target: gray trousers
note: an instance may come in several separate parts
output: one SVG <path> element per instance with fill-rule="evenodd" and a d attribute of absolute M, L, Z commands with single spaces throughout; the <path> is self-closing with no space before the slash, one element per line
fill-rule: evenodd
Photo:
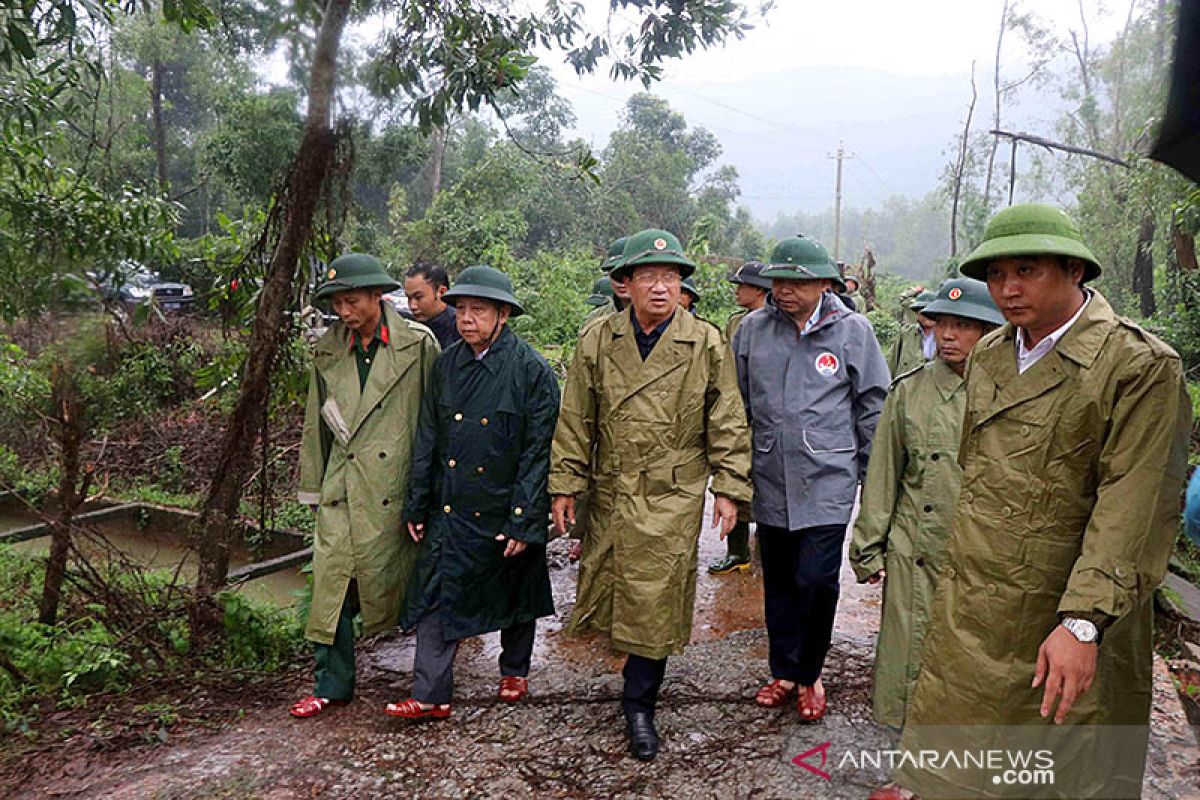
<path fill-rule="evenodd" d="M 422 703 L 442 705 L 450 703 L 453 692 L 453 663 L 460 641 L 444 639 L 440 608 L 434 606 L 418 620 L 416 627 L 417 641 L 414 668 L 413 698 Z M 530 667 L 535 636 L 536 620 L 530 620 L 501 630 L 501 653 L 498 660 L 501 675 L 527 677 Z"/>

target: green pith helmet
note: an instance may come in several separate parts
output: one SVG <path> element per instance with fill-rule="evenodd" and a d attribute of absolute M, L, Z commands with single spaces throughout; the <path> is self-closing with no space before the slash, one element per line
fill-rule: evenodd
<path fill-rule="evenodd" d="M 510 316 L 515 317 L 523 314 L 523 309 L 513 295 L 511 280 L 507 276 L 495 268 L 485 265 L 467 267 L 458 277 L 453 286 L 442 295 L 444 301 L 451 302 L 456 298 L 467 297 L 483 298 L 508 304 L 511 308 Z"/>
<path fill-rule="evenodd" d="M 952 278 L 944 281 L 937 291 L 935 299 L 922 311 L 926 316 L 951 315 L 979 321 L 999 326 L 1005 322 L 1004 317 L 990 296 L 986 283 L 970 278 Z"/>
<path fill-rule="evenodd" d="M 312 299 L 326 301 L 339 292 L 357 289 L 378 288 L 386 293 L 401 288 L 401 284 L 389 275 L 380 261 L 373 256 L 361 253 L 350 253 L 342 255 L 330 262 L 324 274 L 324 279 L 315 292 Z"/>
<path fill-rule="evenodd" d="M 1078 258 L 1085 262 L 1084 283 L 1100 276 L 1101 268 L 1096 258 L 1084 244 L 1077 225 L 1063 210 L 1050 205 L 1030 203 L 1012 206 L 997 213 L 987 224 L 982 242 L 967 257 L 960 266 L 960 272 L 968 277 L 986 281 L 986 266 L 988 261 L 1000 257 L 1056 255 Z"/>
<path fill-rule="evenodd" d="M 602 263 L 602 271 L 608 273 L 618 265 L 623 254 L 628 237 L 621 237 L 612 242 L 609 246 L 605 259 Z"/>
<path fill-rule="evenodd" d="M 910 310 L 917 312 L 922 312 L 930 304 L 934 301 L 938 294 L 933 291 L 924 290 L 917 295 L 909 306 Z"/>
<path fill-rule="evenodd" d="M 832 281 L 838 292 L 845 292 L 845 287 L 837 266 L 820 243 L 800 235 L 783 240 L 771 252 L 767 267 L 761 273 L 763 277 L 773 279 L 812 280 L 827 279 Z"/>
<path fill-rule="evenodd" d="M 612 285 L 608 276 L 602 276 L 595 281 L 593 287 L 591 295 L 587 298 L 586 303 L 591 306 L 597 307 L 605 305 L 611 301 L 614 296 Z"/>
<path fill-rule="evenodd" d="M 726 275 L 726 280 L 735 284 L 744 284 L 757 287 L 769 291 L 771 290 L 771 280 L 762 276 L 765 265 L 756 261 L 747 261 L 735 271 Z"/>
<path fill-rule="evenodd" d="M 678 238 L 669 232 L 661 229 L 647 229 L 632 235 L 627 238 L 620 260 L 609 273 L 614 280 L 625 280 L 632 272 L 635 267 L 653 264 L 664 264 L 677 266 L 682 277 L 686 278 L 695 271 L 695 264 L 685 255 L 684 250 Z"/>
<path fill-rule="evenodd" d="M 681 284 L 682 290 L 688 292 L 691 296 L 694 304 L 700 303 L 701 296 L 699 291 L 691 277 L 687 277 L 682 280 Z"/>

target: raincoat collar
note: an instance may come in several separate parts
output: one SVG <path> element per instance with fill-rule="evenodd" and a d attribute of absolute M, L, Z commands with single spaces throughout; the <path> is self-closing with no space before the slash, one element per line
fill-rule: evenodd
<path fill-rule="evenodd" d="M 817 318 L 815 322 L 810 319 L 806 324 L 802 335 L 809 336 L 837 322 L 852 313 L 832 291 L 824 291 L 820 303 L 814 314 Z M 763 306 L 763 310 L 790 325 L 796 325 L 791 317 L 782 311 L 775 305 L 770 303 Z"/>
<path fill-rule="evenodd" d="M 945 362 L 940 358 L 935 358 L 929 367 L 934 383 L 944 401 L 950 401 L 954 396 L 964 385 L 964 378 L 960 376 Z"/>
<path fill-rule="evenodd" d="M 1090 296 L 1079 317 L 1065 333 L 1047 357 L 1055 353 L 1082 367 L 1089 367 L 1095 362 L 1117 319 L 1115 312 L 1105 298 L 1096 289 L 1084 288 Z M 1016 366 L 1016 329 L 1011 323 L 1007 323 L 1000 329 L 999 336 L 993 347 L 1003 343 Z"/>
<path fill-rule="evenodd" d="M 465 340 L 461 340 L 454 345 L 457 349 L 452 362 L 454 369 L 460 370 L 471 364 L 477 363 L 481 365 L 491 373 L 497 373 L 503 360 L 502 356 L 513 348 L 516 337 L 505 323 L 496 339 L 484 354 L 482 358 L 476 359 L 474 351 Z"/>

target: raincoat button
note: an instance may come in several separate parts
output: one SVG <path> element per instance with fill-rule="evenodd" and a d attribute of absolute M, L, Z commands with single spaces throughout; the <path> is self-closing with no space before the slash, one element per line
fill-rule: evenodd
<path fill-rule="evenodd" d="M 930 505 L 925 505 L 923 508 L 924 512 L 928 513 L 933 511 L 933 507 Z"/>
<path fill-rule="evenodd" d="M 1004 517 L 1011 517 L 1013 513 L 1011 507 L 1006 506 L 1002 509 L 1002 513 Z"/>
<path fill-rule="evenodd" d="M 962 493 L 962 498 L 964 502 L 969 503 L 973 501 L 973 494 L 969 491 L 967 491 Z"/>
<path fill-rule="evenodd" d="M 460 412 L 454 415 L 454 420 L 457 421 L 462 421 L 464 415 Z"/>
<path fill-rule="evenodd" d="M 337 507 L 339 503 L 339 501 L 335 500 L 330 502 L 330 506 L 333 507 Z"/>
<path fill-rule="evenodd" d="M 997 594 L 998 589 L 995 583 L 990 583 L 986 586 L 988 595 L 993 595 Z"/>
<path fill-rule="evenodd" d="M 1030 429 L 1028 425 L 1022 425 L 1020 431 L 1022 436 L 1026 437 L 1030 435 Z"/>
<path fill-rule="evenodd" d="M 481 512 L 477 511 L 472 515 L 477 519 L 481 517 Z"/>
<path fill-rule="evenodd" d="M 489 424 L 489 420 L 485 417 L 481 419 L 481 423 L 479 423 L 483 426 L 487 426 Z"/>
<path fill-rule="evenodd" d="M 925 559 L 918 557 L 915 562 L 918 567 L 924 567 L 925 565 Z"/>
<path fill-rule="evenodd" d="M 443 508 L 444 513 L 448 514 L 451 513 L 452 509 L 450 505 L 445 505 Z"/>
<path fill-rule="evenodd" d="M 1126 573 L 1125 569 L 1122 567 L 1115 567 L 1115 573 L 1116 577 L 1120 578 L 1124 578 Z"/>
<path fill-rule="evenodd" d="M 485 472 L 485 467 L 483 466 L 479 466 L 476 470 L 478 474 L 484 474 Z"/>
<path fill-rule="evenodd" d="M 931 460 L 934 461 L 938 461 L 940 457 L 941 456 L 937 453 L 933 453 L 931 456 Z"/>
<path fill-rule="evenodd" d="M 382 459 L 386 459 L 387 454 L 386 453 L 381 451 L 379 454 L 379 458 Z"/>
<path fill-rule="evenodd" d="M 947 579 L 953 580 L 956 576 L 955 570 L 951 567 L 947 567 L 944 573 L 944 577 Z"/>
<path fill-rule="evenodd" d="M 517 516 L 521 516 L 523 513 L 523 509 L 520 507 L 516 507 L 515 506 L 513 514 Z"/>
<path fill-rule="evenodd" d="M 390 500 L 386 498 L 382 500 L 382 505 L 384 506 L 388 506 L 390 502 Z"/>
<path fill-rule="evenodd" d="M 353 461 L 355 458 L 355 454 L 351 453 L 347 455 L 347 460 Z"/>
<path fill-rule="evenodd" d="M 450 468 L 454 468 L 458 465 L 456 460 L 452 458 L 453 459 L 449 459 L 447 463 Z"/>

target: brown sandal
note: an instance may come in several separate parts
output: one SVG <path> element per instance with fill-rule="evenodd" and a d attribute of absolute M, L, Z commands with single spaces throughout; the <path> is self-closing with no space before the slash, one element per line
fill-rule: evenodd
<path fill-rule="evenodd" d="M 775 708 L 782 705 L 796 688 L 795 683 L 790 687 L 784 686 L 782 680 L 773 680 L 758 691 L 755 697 L 756 704 L 765 708 Z"/>
<path fill-rule="evenodd" d="M 502 676 L 498 695 L 499 699 L 503 701 L 513 703 L 518 702 L 529 694 L 527 678 L 516 676 Z"/>

